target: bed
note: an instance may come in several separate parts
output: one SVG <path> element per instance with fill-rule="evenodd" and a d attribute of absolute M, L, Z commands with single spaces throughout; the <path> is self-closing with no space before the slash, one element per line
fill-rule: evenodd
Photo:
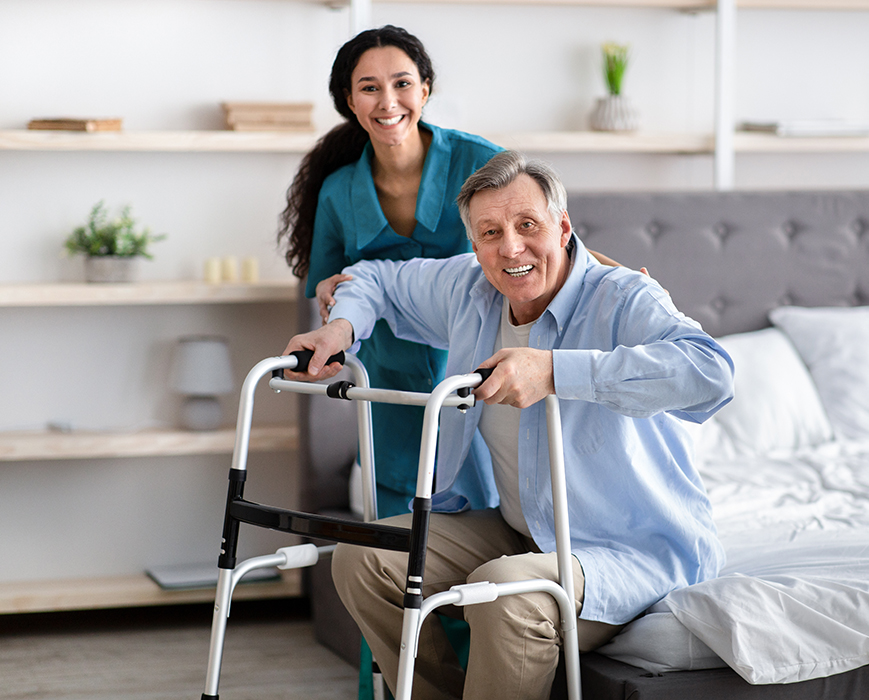
<path fill-rule="evenodd" d="M 585 700 L 669 700 L 681 698 L 744 700 L 869 698 L 869 349 L 869 192 L 758 192 L 746 193 L 572 194 L 567 206 L 578 235 L 589 246 L 635 268 L 643 266 L 669 291 L 677 307 L 721 341 L 736 361 L 736 399 L 707 424 L 691 427 L 699 465 L 729 562 L 717 579 L 669 594 L 597 653 L 584 655 L 581 665 Z M 312 428 L 305 431 L 312 467 L 308 482 L 310 499 L 326 509 L 347 507 L 348 448 Z M 327 571 L 320 570 L 311 588 L 317 638 L 354 662 L 359 643 L 330 590 Z M 310 404 L 310 426 L 335 418 L 315 413 L 343 409 Z M 563 697 L 557 682 L 552 697 Z"/>
<path fill-rule="evenodd" d="M 579 236 L 588 245 L 634 267 L 644 266 L 670 293 L 678 308 L 697 320 L 729 350 L 737 367 L 735 400 L 703 426 L 686 426 L 694 436 L 697 461 L 729 559 L 719 578 L 669 594 L 604 647 L 582 660 L 585 695 L 592 700 L 690 698 L 869 698 L 869 305 L 869 192 L 794 192 L 790 193 L 738 193 L 571 195 L 568 209 Z"/>

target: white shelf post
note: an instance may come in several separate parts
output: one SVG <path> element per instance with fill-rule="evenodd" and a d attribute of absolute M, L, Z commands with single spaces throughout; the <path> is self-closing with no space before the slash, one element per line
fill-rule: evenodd
<path fill-rule="evenodd" d="M 734 144 L 734 92 L 736 13 L 736 0 L 717 0 L 715 67 L 715 136 L 714 181 L 715 189 L 721 191 L 732 190 L 734 186 L 735 157 Z"/>
<path fill-rule="evenodd" d="M 372 0 L 350 0 L 350 28 L 351 36 L 355 36 L 362 31 L 371 28 L 372 16 Z"/>

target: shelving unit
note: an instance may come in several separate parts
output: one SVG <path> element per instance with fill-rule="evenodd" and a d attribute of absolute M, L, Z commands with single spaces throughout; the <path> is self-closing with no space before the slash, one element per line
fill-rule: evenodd
<path fill-rule="evenodd" d="M 70 431 L 52 430 L 0 432 L 0 464 L 19 469 L 23 463 L 58 462 L 58 470 L 69 464 L 97 461 L 92 465 L 99 469 L 100 460 L 181 457 L 209 455 L 232 455 L 235 443 L 235 426 L 227 426 L 219 430 L 198 432 L 166 428 L 157 428 L 135 431 Z M 298 281 L 291 278 L 250 283 L 210 284 L 198 281 L 164 281 L 123 284 L 93 284 L 25 283 L 0 285 L 0 309 L 73 307 L 156 307 L 277 303 L 294 304 L 298 295 Z M 143 573 L 120 576 L 105 576 L 0 582 L 0 614 L 206 602 L 214 598 L 213 588 L 165 591 Z M 251 453 L 287 453 L 295 464 L 299 442 L 298 426 L 291 424 L 254 425 L 251 431 L 249 449 Z M 298 596 L 302 594 L 301 574 L 297 571 L 283 572 L 282 581 L 246 584 L 238 588 L 236 599 L 256 599 Z"/>

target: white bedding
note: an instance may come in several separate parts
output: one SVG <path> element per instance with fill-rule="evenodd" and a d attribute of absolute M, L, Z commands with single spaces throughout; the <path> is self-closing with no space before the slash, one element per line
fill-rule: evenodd
<path fill-rule="evenodd" d="M 703 470 L 728 562 L 718 578 L 671 593 L 600 651 L 607 655 L 654 672 L 710 668 L 728 665 L 751 684 L 786 683 L 830 675 L 869 664 L 869 444 L 832 444 L 813 454 L 802 455 L 790 462 L 779 459 L 757 458 L 749 461 L 708 463 Z"/>
<path fill-rule="evenodd" d="M 736 400 L 694 436 L 700 453 L 699 467 L 710 497 L 719 534 L 727 552 L 727 563 L 718 578 L 669 594 L 600 651 L 608 656 L 657 672 L 729 666 L 751 684 L 786 683 L 831 675 L 869 664 L 869 439 L 845 440 L 835 413 L 826 412 L 820 402 L 832 400 L 822 385 L 817 392 L 800 391 L 796 405 L 793 386 L 805 383 L 812 367 L 793 368 L 794 347 L 781 344 L 781 331 L 769 329 L 721 340 L 737 365 Z M 757 432 L 761 422 L 763 434 L 756 450 L 743 438 Z M 853 381 L 847 390 L 869 397 L 869 387 Z M 869 327 L 869 310 L 855 326 L 857 334 Z M 831 415 L 832 424 L 825 428 L 818 414 Z M 743 372 L 741 385 L 739 365 L 755 365 Z"/>

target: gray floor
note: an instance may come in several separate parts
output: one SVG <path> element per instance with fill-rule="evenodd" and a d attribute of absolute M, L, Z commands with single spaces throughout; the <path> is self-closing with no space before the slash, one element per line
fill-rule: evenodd
<path fill-rule="evenodd" d="M 170 700 L 199 700 L 203 689 L 210 633 L 210 609 L 204 605 L 186 608 L 0 617 L 0 698 L 12 700 Z M 315 641 L 305 606 L 297 602 L 275 603 L 269 608 L 260 604 L 236 605 L 228 627 L 220 689 L 220 700 L 350 700 L 357 697 L 357 671 Z"/>

